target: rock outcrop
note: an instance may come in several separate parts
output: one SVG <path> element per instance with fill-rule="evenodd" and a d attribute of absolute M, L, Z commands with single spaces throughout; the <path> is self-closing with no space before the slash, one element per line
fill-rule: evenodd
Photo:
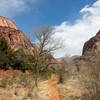
<path fill-rule="evenodd" d="M 4 37 L 8 42 L 8 43 L 13 50 L 16 51 L 19 49 L 22 49 L 26 55 L 30 55 L 34 56 L 35 54 L 35 49 L 31 43 L 28 39 L 24 34 L 22 31 L 20 31 L 12 21 L 4 17 L 0 17 L 0 37 Z"/>
<path fill-rule="evenodd" d="M 87 55 L 87 53 L 91 53 L 95 55 L 95 54 L 99 54 L 100 52 L 100 30 L 96 35 L 89 40 L 84 44 L 83 51 L 82 55 Z"/>
<path fill-rule="evenodd" d="M 15 51 L 20 50 L 18 49 L 22 49 L 26 55 L 28 55 L 35 56 L 37 51 L 38 52 L 39 52 L 39 48 L 34 44 L 31 43 L 29 39 L 25 36 L 23 32 L 19 30 L 15 24 L 10 20 L 4 17 L 0 17 L 0 37 L 4 37 L 8 42 L 9 46 Z M 55 60 L 53 56 L 49 53 L 44 51 L 46 54 L 45 59 L 50 62 L 54 62 Z"/>
<path fill-rule="evenodd" d="M 18 30 L 18 29 L 14 23 L 15 22 L 13 22 L 10 20 L 2 16 L 0 16 L 0 26 L 5 27 L 7 27 L 12 28 Z"/>

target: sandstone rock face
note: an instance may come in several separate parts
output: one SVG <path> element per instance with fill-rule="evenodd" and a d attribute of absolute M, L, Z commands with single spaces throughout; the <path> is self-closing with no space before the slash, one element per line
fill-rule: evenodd
<path fill-rule="evenodd" d="M 87 55 L 87 53 L 97 54 L 100 53 L 100 30 L 96 35 L 89 40 L 84 44 L 83 51 L 82 55 Z"/>
<path fill-rule="evenodd" d="M 18 29 L 14 23 L 8 19 L 4 17 L 0 16 L 0 26 L 5 27 L 9 27 L 17 30 Z"/>
<path fill-rule="evenodd" d="M 3 17 L 0 17 L 0 37 L 4 37 L 8 42 L 8 43 L 13 50 L 15 51 L 19 49 L 22 49 L 25 53 L 26 55 L 30 55 L 34 56 L 35 54 L 35 49 L 32 45 L 28 39 L 24 34 L 22 31 L 18 30 L 18 29 L 15 24 L 11 21 Z"/>
<path fill-rule="evenodd" d="M 36 45 L 31 43 L 27 37 L 26 37 L 22 31 L 20 31 L 12 21 L 4 17 L 0 17 L 0 37 L 4 37 L 8 42 L 8 43 L 13 50 L 16 51 L 19 49 L 22 49 L 26 55 L 30 55 L 35 56 L 36 54 L 36 50 L 38 53 L 39 49 Z M 54 61 L 52 62 L 56 61 L 55 60 L 51 54 L 49 54 L 47 55 L 46 53 L 47 57 L 45 57 L 47 61 L 48 60 L 50 62 Z"/>

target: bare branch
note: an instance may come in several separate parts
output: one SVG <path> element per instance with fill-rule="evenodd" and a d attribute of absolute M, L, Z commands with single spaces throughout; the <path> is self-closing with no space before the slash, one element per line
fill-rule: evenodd
<path fill-rule="evenodd" d="M 33 37 L 30 37 L 34 39 L 35 38 L 37 42 L 38 49 L 38 51 L 36 47 L 35 49 L 37 50 L 35 50 L 36 56 L 35 55 L 36 60 L 34 66 L 35 66 L 36 78 L 36 85 L 37 83 L 37 79 L 39 72 L 44 70 L 44 71 L 48 69 L 49 66 L 53 64 L 57 64 L 57 63 L 49 61 L 48 62 L 49 58 L 47 57 L 50 57 L 48 56 L 52 54 L 50 53 L 62 47 L 62 43 L 60 38 L 57 42 L 57 39 L 54 39 L 53 34 L 54 34 L 53 31 L 53 27 L 52 27 L 48 25 L 44 26 L 39 27 L 41 28 L 35 29 L 34 28 L 32 29 L 33 33 L 32 31 Z M 41 63 L 42 60 L 46 61 L 46 63 Z M 49 59 L 53 59 L 53 57 L 52 57 Z"/>

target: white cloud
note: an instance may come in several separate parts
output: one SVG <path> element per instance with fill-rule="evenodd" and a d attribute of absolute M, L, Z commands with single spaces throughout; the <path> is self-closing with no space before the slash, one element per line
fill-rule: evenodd
<path fill-rule="evenodd" d="M 0 16 L 12 17 L 16 16 L 15 15 L 28 10 L 29 9 L 29 5 L 34 3 L 38 0 L 0 0 Z"/>
<path fill-rule="evenodd" d="M 55 26 L 55 34 L 54 36 L 59 38 L 59 37 L 63 39 L 64 41 L 64 48 L 55 52 L 55 57 L 61 57 L 67 54 L 74 55 L 81 55 L 83 46 L 86 41 L 93 36 L 100 30 L 100 0 L 97 0 L 92 6 L 86 5 L 81 11 L 80 9 L 80 13 L 82 13 L 83 14 L 81 19 L 78 19 L 74 21 L 76 22 L 72 25 L 68 23 L 70 22 L 64 21 L 66 22 L 62 22 L 62 24 L 57 26 Z"/>

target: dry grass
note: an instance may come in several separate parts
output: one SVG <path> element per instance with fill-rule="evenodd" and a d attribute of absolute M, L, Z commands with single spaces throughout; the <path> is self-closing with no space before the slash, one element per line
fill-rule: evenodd
<path fill-rule="evenodd" d="M 58 84 L 59 92 L 60 92 L 60 96 L 62 100 L 86 100 L 84 99 L 83 99 L 85 94 L 88 94 L 88 91 L 84 88 L 85 87 L 80 84 L 80 80 L 79 79 L 77 75 L 77 77 L 73 76 L 71 78 L 62 84 Z M 90 99 L 85 99 L 88 100 Z"/>
<path fill-rule="evenodd" d="M 4 79 L 3 78 L 0 82 L 2 83 L 2 81 L 3 79 L 5 84 L 1 84 L 0 90 L 0 100 L 5 100 L 6 97 L 6 100 L 10 100 L 8 99 L 11 98 L 11 100 L 50 100 L 51 94 L 51 92 L 48 86 L 48 80 L 46 81 L 39 81 L 39 84 L 37 89 L 34 84 L 34 80 L 32 76 L 28 76 L 25 75 L 18 77 L 16 77 L 16 82 L 17 83 L 9 84 L 8 85 L 8 81 L 11 77 Z M 15 79 L 11 78 L 13 79 L 9 81 L 11 81 L 15 80 Z M 3 98 L 5 99 L 2 99 Z"/>

